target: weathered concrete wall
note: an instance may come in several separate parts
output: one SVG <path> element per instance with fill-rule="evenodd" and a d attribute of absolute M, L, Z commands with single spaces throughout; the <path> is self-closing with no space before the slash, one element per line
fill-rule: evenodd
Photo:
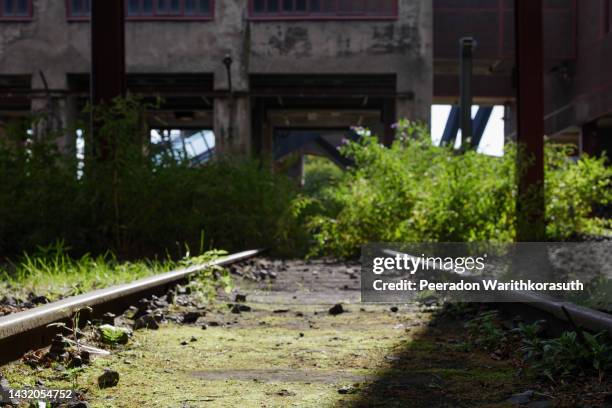
<path fill-rule="evenodd" d="M 397 115 L 428 121 L 432 92 L 432 8 L 430 0 L 399 0 L 399 16 L 397 20 L 379 21 L 250 21 L 245 0 L 216 0 L 215 20 L 209 21 L 131 21 L 126 24 L 126 60 L 128 73 L 214 73 L 214 89 L 227 90 L 227 79 L 222 60 L 227 53 L 233 57 L 232 78 L 234 91 L 249 91 L 249 73 L 369 74 L 392 73 L 397 74 L 397 92 L 413 95 L 397 98 Z M 43 86 L 37 71 L 43 72 L 51 89 L 68 90 L 67 74 L 88 73 L 90 57 L 89 40 L 89 23 L 85 21 L 67 21 L 64 0 L 34 0 L 34 13 L 32 22 L 0 22 L 0 74 L 32 74 L 32 88 L 41 90 Z M 215 102 L 215 130 L 218 137 L 232 137 L 231 141 L 220 140 L 219 146 L 247 150 L 250 143 L 250 102 L 247 97 L 234 100 L 234 120 L 241 122 L 232 124 L 228 114 L 229 98 L 218 98 Z M 42 101 L 32 103 L 40 108 Z"/>
<path fill-rule="evenodd" d="M 397 92 L 415 94 L 411 102 L 403 98 L 398 106 L 399 116 L 428 120 L 431 102 L 433 83 L 432 37 L 432 6 L 429 0 L 399 0 L 399 19 L 386 21 L 256 21 L 250 23 L 250 36 L 251 42 L 249 72 L 263 74 L 305 74 L 309 73 L 330 74 L 334 73 L 357 74 L 384 74 L 393 73 L 397 75 Z"/>

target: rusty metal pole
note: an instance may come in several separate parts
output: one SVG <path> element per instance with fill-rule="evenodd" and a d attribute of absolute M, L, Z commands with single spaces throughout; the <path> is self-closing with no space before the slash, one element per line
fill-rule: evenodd
<path fill-rule="evenodd" d="M 544 216 L 545 212 L 544 195 L 544 127 L 543 40 L 543 15 L 542 0 L 515 0 L 516 63 L 517 67 L 517 112 L 518 116 L 517 137 L 520 152 L 517 158 L 518 178 L 517 217 L 517 241 L 539 241 L 545 238 Z"/>
<path fill-rule="evenodd" d="M 471 115 L 472 101 L 472 69 L 473 63 L 472 56 L 476 41 L 470 37 L 464 37 L 459 40 L 460 46 L 460 115 L 461 141 L 461 149 L 465 150 L 469 149 L 472 143 L 472 119 Z"/>
<path fill-rule="evenodd" d="M 91 5 L 91 102 L 94 107 L 102 103 L 108 103 L 115 97 L 125 95 L 126 89 L 125 60 L 125 38 L 124 17 L 125 11 L 124 0 L 92 0 Z M 108 155 L 109 140 L 101 140 L 95 129 L 99 127 L 92 118 L 91 127 L 94 143 L 94 149 L 100 149 L 96 153 L 102 158 Z"/>

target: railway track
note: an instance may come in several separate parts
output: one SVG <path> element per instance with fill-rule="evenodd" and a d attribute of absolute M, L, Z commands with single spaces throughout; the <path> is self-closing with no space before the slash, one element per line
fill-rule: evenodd
<path fill-rule="evenodd" d="M 108 312 L 122 312 L 139 299 L 154 294 L 166 293 L 170 288 L 187 280 L 191 276 L 212 266 L 225 266 L 259 255 L 263 250 L 250 250 L 229 255 L 210 262 L 168 272 L 134 281 L 134 282 L 118 285 L 67 298 L 28 310 L 0 317 L 0 365 L 16 360 L 30 350 L 38 349 L 49 345 L 54 336 L 60 329 L 49 324 L 63 322 L 68 323 L 70 319 L 76 312 L 81 311 L 82 315 L 81 321 L 99 317 Z"/>
<path fill-rule="evenodd" d="M 64 299 L 28 310 L 8 315 L 0 318 L 0 365 L 16 360 L 29 351 L 48 346 L 59 329 L 49 324 L 68 321 L 78 311 L 83 312 L 82 321 L 97 318 L 108 312 L 121 313 L 140 299 L 155 294 L 162 294 L 172 287 L 183 282 L 196 273 L 214 265 L 225 266 L 242 261 L 260 254 L 262 250 L 250 250 L 226 256 L 211 262 L 172 271 L 131 282 Z M 514 291 L 506 293 L 506 302 L 496 304 L 497 308 L 536 319 L 545 319 L 555 331 L 570 330 L 578 328 L 597 332 L 605 331 L 612 335 L 612 315 L 570 303 L 557 301 L 536 294 Z M 393 255 L 398 252 L 388 250 L 388 254 Z"/>
<path fill-rule="evenodd" d="M 580 329 L 596 332 L 606 332 L 612 336 L 612 314 L 603 312 L 569 302 L 557 300 L 537 293 L 513 290 L 509 290 L 499 295 L 503 302 L 494 303 L 495 307 L 513 314 L 530 317 L 530 320 L 545 320 L 552 331 L 557 332 Z M 477 282 L 478 278 L 462 275 L 449 268 L 443 268 L 439 270 L 455 276 L 457 280 L 462 279 Z M 388 255 L 407 255 L 414 258 L 413 255 L 391 250 L 382 250 Z"/>
<path fill-rule="evenodd" d="M 456 346 L 464 343 L 464 316 L 451 319 L 437 303 L 417 302 L 390 304 L 360 304 L 359 264 L 354 262 L 332 262 L 328 260 L 289 261 L 260 258 L 238 263 L 261 253 L 257 251 L 247 251 L 209 263 L 70 298 L 27 311 L 0 318 L 0 352 L 3 364 L 16 359 L 25 352 L 47 346 L 55 333 L 47 324 L 68 319 L 85 305 L 93 308 L 92 318 L 109 311 L 119 314 L 117 326 L 131 325 L 128 308 L 153 294 L 165 295 L 172 286 L 186 281 L 193 273 L 212 265 L 231 265 L 232 273 L 239 277 L 231 294 L 221 295 L 195 323 L 176 319 L 202 307 L 189 301 L 196 293 L 179 295 L 171 304 L 175 309 L 158 306 L 166 322 L 156 330 L 142 331 L 135 329 L 129 345 L 111 350 L 101 365 L 91 364 L 82 372 L 82 384 L 94 385 L 102 366 L 120 372 L 121 382 L 111 392 L 83 386 L 85 400 L 94 404 L 111 396 L 129 406 L 148 406 L 159 397 L 153 390 L 162 390 L 165 406 L 181 401 L 194 401 L 203 396 L 218 406 L 237 406 L 253 400 L 279 403 L 284 406 L 324 395 L 327 402 L 347 398 L 341 393 L 352 387 L 363 406 L 411 400 L 411 406 L 450 406 L 443 402 L 467 401 L 465 406 L 476 406 L 480 402 L 501 402 L 528 389 L 543 390 L 544 385 L 526 384 L 514 375 L 504 377 L 512 365 L 509 359 L 498 361 L 485 350 L 472 350 L 468 361 L 462 362 L 459 376 L 451 369 L 467 355 Z M 575 324 L 590 330 L 610 329 L 612 323 L 606 314 L 564 303 L 542 308 L 541 299 L 528 297 L 495 306 L 502 308 L 511 307 L 510 315 L 499 314 L 505 322 L 518 313 L 527 320 L 545 318 L 555 330 L 570 325 L 564 307 Z M 3 372 L 12 385 L 54 381 L 62 375 L 55 366 L 28 368 L 20 361 L 3 366 Z M 547 392 L 547 399 L 563 400 L 571 391 Z M 610 387 L 604 383 L 594 390 L 595 399 L 601 400 Z M 580 318 L 579 309 L 595 316 L 596 326 Z M 387 395 L 389 390 L 402 389 L 405 394 Z M 331 313 L 340 304 L 344 311 Z M 497 380 L 498 376 L 505 378 L 504 386 Z M 85 345 L 90 333 L 84 331 Z M 438 384 L 439 388 L 429 389 L 430 384 Z M 267 277 L 258 279 L 264 270 Z M 421 392 L 426 385 L 428 393 Z"/>

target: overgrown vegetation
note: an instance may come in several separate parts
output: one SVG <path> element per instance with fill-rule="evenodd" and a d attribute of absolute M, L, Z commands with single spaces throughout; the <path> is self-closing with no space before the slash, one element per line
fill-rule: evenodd
<path fill-rule="evenodd" d="M 530 323 L 519 322 L 514 329 L 505 328 L 497 311 L 489 310 L 479 314 L 465 324 L 468 335 L 468 343 L 461 344 L 459 348 L 466 350 L 483 349 L 490 351 L 497 359 L 518 357 L 533 374 L 553 382 L 563 381 L 580 376 L 596 376 L 600 383 L 612 370 L 612 344 L 605 332 L 594 334 L 584 331 L 565 331 L 559 336 L 546 336 L 543 329 L 543 320 Z"/>
<path fill-rule="evenodd" d="M 184 256 L 184 244 L 197 248 L 204 232 L 207 247 L 223 248 L 230 251 L 258 247 L 282 247 L 278 232 L 279 214 L 286 212 L 296 193 L 294 184 L 284 176 L 272 174 L 255 160 L 222 158 L 200 167 L 193 167 L 168 152 L 148 152 L 141 124 L 142 104 L 131 98 L 114 100 L 113 105 L 95 108 L 95 116 L 102 124 L 98 131 L 103 144 L 96 144 L 96 152 L 91 151 L 94 145 L 89 135 L 85 135 L 87 151 L 80 178 L 76 155 L 59 153 L 56 144 L 57 134 L 35 139 L 27 132 L 28 123 L 16 126 L 0 139 L 0 255 L 18 255 L 61 240 L 78 256 L 85 253 L 102 254 L 111 251 L 122 258 L 147 256 L 165 258 L 169 255 L 176 259 Z"/>
<path fill-rule="evenodd" d="M 331 254 L 339 256 L 355 256 L 362 244 L 368 242 L 476 242 L 481 241 L 508 242 L 515 239 L 516 165 L 516 146 L 507 145 L 504 157 L 492 157 L 472 151 L 459 154 L 450 147 L 435 147 L 425 126 L 405 121 L 398 123 L 396 140 L 390 148 L 383 147 L 375 137 L 363 136 L 359 142 L 348 142 L 342 149 L 343 153 L 355 162 L 355 166 L 332 183 L 302 197 L 295 207 L 295 214 L 303 220 L 313 237 L 312 255 Z M 605 166 L 604 159 L 584 156 L 574 163 L 569 157 L 566 146 L 546 144 L 546 201 L 547 237 L 551 240 L 564 240 L 577 233 L 600 233 L 602 229 L 611 225 L 610 221 L 592 217 L 592 208 L 612 202 L 612 169 Z"/>
<path fill-rule="evenodd" d="M 362 244 L 369 242 L 413 242 L 512 241 L 515 237 L 515 205 L 516 199 L 515 160 L 516 147 L 508 144 L 504 157 L 492 157 L 472 151 L 458 153 L 451 148 L 434 146 L 425 126 L 406 121 L 398 122 L 396 142 L 389 148 L 383 147 L 374 136 L 365 135 L 357 142 L 348 142 L 340 149 L 355 164 L 344 172 L 325 160 L 309 159 L 306 166 L 306 186 L 299 195 L 295 182 L 280 174 L 273 174 L 256 160 L 221 157 L 197 167 L 171 153 L 150 148 L 141 121 L 144 107 L 137 99 L 116 99 L 111 105 L 94 108 L 94 115 L 100 122 L 98 143 L 94 144 L 89 135 L 85 135 L 87 151 L 83 162 L 79 163 L 74 153 L 59 152 L 56 145 L 57 134 L 34 138 L 28 132 L 26 123 L 16 126 L 0 139 L 0 254 L 13 257 L 62 240 L 75 256 L 112 252 L 122 259 L 145 257 L 179 259 L 185 255 L 184 246 L 197 247 L 204 233 L 206 247 L 224 248 L 229 251 L 258 247 L 273 248 L 276 255 L 300 256 L 304 254 L 349 257 L 357 254 Z M 579 233 L 600 233 L 611 221 L 592 216 L 593 208 L 612 203 L 612 169 L 605 166 L 603 158 L 583 157 L 575 162 L 568 158 L 567 147 L 546 145 L 546 197 L 547 237 L 551 240 L 565 240 Z"/>
<path fill-rule="evenodd" d="M 27 301 L 42 295 L 51 301 L 65 297 L 85 293 L 89 291 L 127 282 L 179 268 L 209 262 L 225 254 L 225 251 L 202 251 L 191 255 L 188 250 L 183 258 L 175 261 L 170 259 L 137 261 L 129 262 L 119 260 L 110 253 L 96 256 L 86 254 L 77 259 L 71 257 L 61 242 L 48 247 L 42 248 L 32 254 L 23 256 L 19 263 L 0 267 L 0 299 L 5 295 L 16 298 L 18 302 Z M 232 286 L 228 272 L 221 267 L 211 267 L 199 273 L 190 284 L 205 298 L 211 298 L 216 288 L 228 288 Z"/>

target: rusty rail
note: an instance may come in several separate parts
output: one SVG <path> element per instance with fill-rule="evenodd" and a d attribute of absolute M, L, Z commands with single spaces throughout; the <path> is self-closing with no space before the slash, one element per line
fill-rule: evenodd
<path fill-rule="evenodd" d="M 93 309 L 84 319 L 100 316 L 107 312 L 121 312 L 138 300 L 151 294 L 163 293 L 173 286 L 188 279 L 192 275 L 213 266 L 223 266 L 238 262 L 260 254 L 263 250 L 250 250 L 229 255 L 213 261 L 176 270 L 137 280 L 133 282 L 114 286 L 67 298 L 28 310 L 8 315 L 0 318 L 0 364 L 4 364 L 19 358 L 28 351 L 48 345 L 58 329 L 54 327 L 47 327 L 50 323 L 67 322 L 75 313 L 88 307 Z"/>

